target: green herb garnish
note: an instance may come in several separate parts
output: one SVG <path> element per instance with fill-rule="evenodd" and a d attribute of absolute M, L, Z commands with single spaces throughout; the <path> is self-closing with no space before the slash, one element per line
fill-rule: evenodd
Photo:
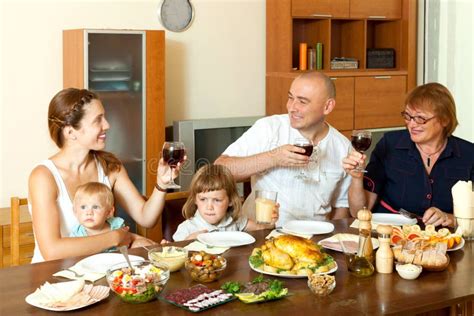
<path fill-rule="evenodd" d="M 252 279 L 252 284 L 254 284 L 264 282 L 264 278 L 262 274 L 261 274 L 255 278 L 254 279 L 253 281 Z"/>
<path fill-rule="evenodd" d="M 261 266 L 265 263 L 264 262 L 262 255 L 262 251 L 257 251 L 255 255 L 249 257 L 249 262 L 256 268 L 260 267 Z"/>
<path fill-rule="evenodd" d="M 280 281 L 275 279 L 270 282 L 269 290 L 274 292 L 276 293 L 280 293 L 280 292 L 283 288 L 283 283 Z"/>
<path fill-rule="evenodd" d="M 222 285 L 221 288 L 222 289 L 228 293 L 234 294 L 239 293 L 241 289 L 241 285 L 239 282 L 229 281 Z"/>

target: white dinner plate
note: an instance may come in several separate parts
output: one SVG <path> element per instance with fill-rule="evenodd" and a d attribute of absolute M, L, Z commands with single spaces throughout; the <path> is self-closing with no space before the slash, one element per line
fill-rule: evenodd
<path fill-rule="evenodd" d="M 411 225 L 418 223 L 416 218 L 408 218 L 402 215 L 398 214 L 377 213 L 373 213 L 375 214 L 372 214 L 372 222 L 376 223 L 377 224 L 385 224 L 394 226 Z"/>
<path fill-rule="evenodd" d="M 334 230 L 334 226 L 332 223 L 320 221 L 300 220 L 294 220 L 288 222 L 283 225 L 283 229 L 289 232 L 304 234 L 309 234 L 313 235 L 330 233 Z"/>
<path fill-rule="evenodd" d="M 66 307 L 51 307 L 40 304 L 36 298 L 36 294 L 35 292 L 28 295 L 25 299 L 27 303 L 38 308 L 53 311 L 67 311 L 76 310 L 96 303 L 103 300 L 109 296 L 110 291 L 110 287 L 106 286 L 100 285 L 93 286 L 92 284 L 86 284 L 83 290 L 90 295 L 89 301 L 83 304 L 79 304 Z"/>
<path fill-rule="evenodd" d="M 76 263 L 75 267 L 85 272 L 103 273 L 105 274 L 108 269 L 114 265 L 119 263 L 126 262 L 124 257 L 122 254 L 112 253 L 98 253 L 100 254 L 93 255 L 85 258 Z M 139 262 L 146 260 L 142 257 L 133 255 L 129 255 L 130 261 L 141 261 Z"/>
<path fill-rule="evenodd" d="M 197 237 L 198 241 L 199 241 L 210 246 L 221 247 L 234 247 L 251 244 L 255 242 L 255 238 L 247 233 L 238 231 L 230 231 L 226 232 L 214 232 L 199 234 Z"/>
<path fill-rule="evenodd" d="M 447 249 L 447 251 L 455 251 L 460 249 L 464 247 L 465 243 L 464 237 L 463 239 L 462 237 L 460 242 L 457 246 L 450 249 Z"/>
<path fill-rule="evenodd" d="M 339 237 L 342 242 L 350 242 L 354 247 L 348 246 L 346 250 L 350 253 L 356 253 L 358 249 L 359 237 L 358 235 L 345 233 L 339 233 L 341 234 L 336 234 L 328 238 L 319 241 L 317 245 L 321 245 L 324 248 L 340 252 L 343 252 L 339 243 Z M 379 242 L 377 238 L 372 238 L 372 244 L 375 251 L 379 246 Z"/>
<path fill-rule="evenodd" d="M 261 269 L 255 268 L 249 261 L 249 265 L 253 271 L 254 270 L 256 272 L 268 275 L 285 278 L 307 278 L 307 275 L 300 275 L 282 274 L 270 272 L 265 271 Z M 322 273 L 317 273 L 320 274 L 329 274 L 334 272 L 338 270 L 337 262 L 335 262 L 336 266 L 332 269 L 326 272 Z"/>

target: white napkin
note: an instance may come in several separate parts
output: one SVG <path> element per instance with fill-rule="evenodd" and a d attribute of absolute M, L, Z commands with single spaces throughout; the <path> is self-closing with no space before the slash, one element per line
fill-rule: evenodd
<path fill-rule="evenodd" d="M 63 282 L 57 283 L 52 283 L 46 282 L 38 288 L 35 292 L 35 298 L 40 304 L 48 306 L 69 301 L 72 297 L 82 291 L 85 285 L 84 280 L 76 280 L 74 281 Z"/>
<path fill-rule="evenodd" d="M 101 273 L 91 272 L 84 270 L 79 267 L 75 266 L 73 266 L 66 270 L 62 270 L 53 274 L 53 276 L 60 277 L 62 277 L 73 280 L 82 280 L 80 279 L 87 281 L 94 282 L 104 277 L 106 273 Z M 76 272 L 79 275 L 83 275 L 81 276 L 76 276 L 72 271 Z"/>
<path fill-rule="evenodd" d="M 198 241 L 195 241 L 183 247 L 189 251 L 205 251 L 206 253 L 213 254 L 221 254 L 228 250 L 230 248 L 228 247 L 221 247 L 209 246 L 205 244 Z"/>
<path fill-rule="evenodd" d="M 453 199 L 454 213 L 455 217 L 468 219 L 474 218 L 474 193 L 472 189 L 472 181 L 459 181 L 451 188 Z"/>
<path fill-rule="evenodd" d="M 269 239 L 273 237 L 276 237 L 287 234 L 288 235 L 292 235 L 300 237 L 307 239 L 311 239 L 313 236 L 314 235 L 307 234 L 303 234 L 291 232 L 285 230 L 281 228 L 282 229 L 276 229 L 272 230 L 270 234 L 266 236 L 266 239 Z"/>

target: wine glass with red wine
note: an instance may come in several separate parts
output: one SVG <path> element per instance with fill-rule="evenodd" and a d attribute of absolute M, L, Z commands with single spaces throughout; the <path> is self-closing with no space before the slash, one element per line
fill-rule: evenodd
<path fill-rule="evenodd" d="M 351 143 L 355 150 L 363 154 L 370 147 L 372 140 L 372 136 L 370 131 L 366 130 L 355 130 L 352 132 Z M 354 170 L 359 172 L 363 172 L 363 173 L 367 172 L 359 163 L 356 168 Z"/>
<path fill-rule="evenodd" d="M 180 142 L 165 142 L 163 145 L 163 159 L 169 166 L 171 170 L 170 175 L 170 181 L 166 188 L 176 189 L 180 189 L 182 187 L 175 183 L 173 177 L 173 169 L 177 167 L 178 163 L 184 162 L 185 152 L 185 148 L 184 143 Z"/>
<path fill-rule="evenodd" d="M 305 152 L 303 153 L 297 153 L 300 154 L 305 155 L 309 157 L 313 154 L 313 143 L 310 141 L 304 138 L 296 138 L 293 144 L 293 145 L 301 148 L 305 150 Z M 306 180 L 310 177 L 306 174 L 306 167 L 302 168 L 301 168 L 300 172 L 296 177 L 296 178 Z"/>

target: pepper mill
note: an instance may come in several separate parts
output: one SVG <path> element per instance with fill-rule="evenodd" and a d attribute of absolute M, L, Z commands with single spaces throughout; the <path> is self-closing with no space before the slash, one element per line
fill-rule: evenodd
<path fill-rule="evenodd" d="M 357 217 L 359 221 L 359 237 L 362 233 L 362 230 L 367 230 L 369 233 L 369 237 L 367 238 L 365 247 L 364 252 L 364 256 L 369 259 L 370 263 L 374 263 L 373 250 L 372 239 L 370 235 L 371 229 L 372 229 L 371 222 L 372 214 L 370 210 L 369 210 L 365 207 L 362 208 L 362 209 L 358 211 L 357 216 Z"/>
<path fill-rule="evenodd" d="M 379 225 L 377 228 L 379 244 L 379 248 L 376 253 L 376 271 L 379 273 L 386 273 L 388 274 L 393 272 L 393 266 L 394 258 L 392 250 L 390 247 L 390 242 L 392 231 L 392 226 L 388 225 Z"/>

